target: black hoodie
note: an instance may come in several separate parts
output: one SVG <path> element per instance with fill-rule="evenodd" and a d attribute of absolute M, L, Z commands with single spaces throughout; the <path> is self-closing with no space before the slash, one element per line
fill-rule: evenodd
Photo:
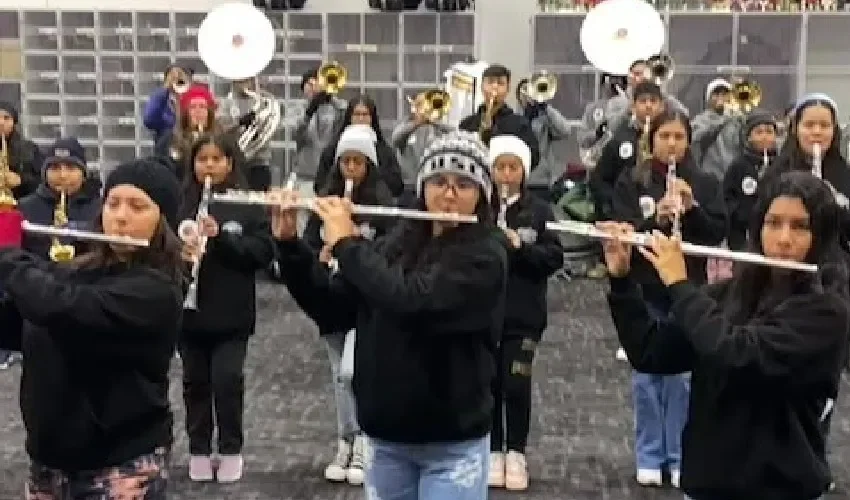
<path fill-rule="evenodd" d="M 617 130 L 609 141 L 603 147 L 595 168 L 590 171 L 589 182 L 596 210 L 596 217 L 600 220 L 610 220 L 614 219 L 612 208 L 615 186 L 620 175 L 635 166 L 637 158 L 640 154 L 640 138 L 641 132 L 631 123 L 626 123 Z"/>
<path fill-rule="evenodd" d="M 35 192 L 18 201 L 18 209 L 26 220 L 35 224 L 48 225 L 54 225 L 54 211 L 59 198 L 56 192 L 49 188 L 46 184 L 42 183 Z M 66 227 L 82 230 L 91 230 L 91 225 L 101 210 L 101 199 L 94 193 L 84 187 L 78 192 L 66 198 L 68 222 Z M 37 255 L 47 258 L 52 239 L 48 237 L 29 233 L 24 233 L 23 248 Z M 78 251 L 85 247 L 85 243 L 78 241 L 61 241 L 65 243 L 73 243 Z"/>
<path fill-rule="evenodd" d="M 168 372 L 181 319 L 183 295 L 180 284 L 148 266 L 119 264 L 93 269 L 76 269 L 58 265 L 18 249 L 2 249 L 0 253 L 0 278 L 7 296 L 0 304 L 0 347 L 23 351 L 23 373 L 21 381 L 20 403 L 27 435 L 26 449 L 32 459 L 48 467 L 68 472 L 101 469 L 123 463 L 171 444 L 172 420 L 168 396 Z"/>
<path fill-rule="evenodd" d="M 524 115 L 517 114 L 509 107 L 503 104 L 493 115 L 493 124 L 489 136 L 483 138 L 488 145 L 490 138 L 500 135 L 512 135 L 517 137 L 527 144 L 531 151 L 531 162 L 530 169 L 533 170 L 537 167 L 540 160 L 540 150 L 538 141 L 529 121 Z M 459 129 L 470 132 L 479 132 L 482 118 L 485 108 L 482 104 L 475 113 L 464 118 L 459 125 Z"/>
<path fill-rule="evenodd" d="M 325 331 L 347 331 L 356 327 L 354 385 L 359 425 L 368 436 L 400 443 L 424 443 L 458 441 L 484 437 L 491 429 L 493 402 L 491 386 L 495 372 L 494 353 L 504 319 L 504 298 L 507 270 L 507 257 L 498 229 L 479 225 L 463 225 L 428 241 L 422 251 L 419 263 L 407 271 L 390 257 L 401 244 L 405 233 L 402 226 L 382 240 L 374 243 L 358 238 L 344 238 L 333 247 L 333 256 L 339 261 L 339 272 L 331 277 L 309 247 L 300 240 L 279 242 L 279 253 L 281 278 L 300 307 Z"/>
<path fill-rule="evenodd" d="M 846 300 L 825 286 L 798 285 L 790 296 L 776 298 L 740 325 L 726 318 L 723 302 L 730 287 L 729 281 L 701 289 L 684 281 L 669 287 L 672 305 L 668 322 L 659 322 L 649 316 L 637 283 L 627 279 L 612 279 L 608 301 L 618 336 L 633 367 L 640 372 L 663 374 L 692 372 L 688 420 L 682 436 L 682 488 L 693 500 L 798 500 L 818 498 L 827 489 L 830 479 L 820 421 L 836 372 L 840 370 L 850 317 Z"/>

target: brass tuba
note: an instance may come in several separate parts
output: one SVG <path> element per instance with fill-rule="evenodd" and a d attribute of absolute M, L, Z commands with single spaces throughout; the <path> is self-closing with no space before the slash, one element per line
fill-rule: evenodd
<path fill-rule="evenodd" d="M 336 95 L 346 86 L 348 74 L 347 71 L 340 63 L 333 61 L 322 65 L 317 72 L 317 81 L 319 88 L 331 95 Z"/>
<path fill-rule="evenodd" d="M 532 101 L 539 103 L 547 102 L 554 98 L 558 89 L 558 85 L 557 78 L 546 71 L 540 71 L 533 74 L 527 82 L 523 82 L 519 89 L 519 93 L 523 96 Z"/>
<path fill-rule="evenodd" d="M 75 247 L 70 244 L 62 244 L 58 237 L 53 237 L 51 245 L 49 249 L 49 256 L 52 261 L 57 262 L 67 262 L 72 260 L 75 255 Z M 60 196 L 58 201 L 54 210 L 54 219 L 53 224 L 56 229 L 64 228 L 68 224 L 69 220 L 67 213 L 67 199 L 65 191 L 60 191 Z"/>
<path fill-rule="evenodd" d="M 451 98 L 449 94 L 443 90 L 439 89 L 430 89 L 419 94 L 413 99 L 408 97 L 411 107 L 411 113 L 419 115 L 425 116 L 430 123 L 434 123 L 443 119 L 448 113 L 451 107 Z"/>

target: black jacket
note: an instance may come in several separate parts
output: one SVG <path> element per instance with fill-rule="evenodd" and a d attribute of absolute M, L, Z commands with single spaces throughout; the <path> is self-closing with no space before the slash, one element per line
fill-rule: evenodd
<path fill-rule="evenodd" d="M 247 339 L 254 331 L 256 319 L 256 271 L 267 268 L 274 256 L 274 244 L 271 238 L 269 223 L 263 207 L 248 205 L 213 203 L 209 205 L 209 214 L 219 223 L 219 235 L 208 240 L 200 269 L 198 285 L 198 310 L 186 310 L 181 333 L 185 337 L 211 339 L 223 337 L 227 339 L 240 338 Z M 197 205 L 190 208 L 185 205 L 181 209 L 180 220 L 195 219 Z"/>
<path fill-rule="evenodd" d="M 482 138 L 488 145 L 491 138 L 500 135 L 513 135 L 524 141 L 531 150 L 531 170 L 536 168 L 540 160 L 540 150 L 537 137 L 534 133 L 529 120 L 525 116 L 515 113 L 508 105 L 503 105 L 494 113 L 492 129 L 488 137 Z M 477 112 L 464 118 L 459 125 L 459 129 L 470 132 L 479 132 L 482 117 L 485 109 L 483 105 L 478 108 Z"/>
<path fill-rule="evenodd" d="M 356 238 L 346 238 L 336 244 L 332 252 L 339 263 L 339 272 L 331 278 L 308 246 L 299 240 L 279 243 L 281 278 L 298 304 L 323 330 L 340 332 L 356 328 L 354 389 L 360 426 L 369 436 L 401 443 L 424 443 L 466 440 L 485 436 L 491 429 L 493 403 L 491 385 L 495 372 L 494 353 L 504 319 L 503 314 L 507 261 L 503 243 L 494 228 L 475 225 L 460 227 L 428 242 L 421 255 L 431 256 L 409 270 L 388 260 L 403 233 L 400 229 L 376 244 Z"/>
<path fill-rule="evenodd" d="M 35 192 L 18 201 L 18 209 L 26 220 L 35 224 L 48 225 L 53 225 L 55 208 L 59 195 L 45 184 L 41 184 Z M 100 212 L 101 204 L 100 198 L 89 190 L 83 188 L 77 193 L 67 198 L 67 213 L 69 221 L 67 227 L 82 230 L 91 230 L 91 225 Z M 24 233 L 23 248 L 44 258 L 49 258 L 49 251 L 52 241 L 50 237 L 29 233 Z M 74 244 L 78 253 L 86 247 L 84 242 L 68 240 L 61 243 Z"/>
<path fill-rule="evenodd" d="M 727 232 L 726 214 L 719 182 L 712 177 L 697 170 L 691 161 L 687 161 L 677 166 L 677 176 L 687 182 L 691 187 L 696 203 L 692 209 L 681 217 L 682 235 L 684 241 L 700 245 L 715 246 L 721 243 Z M 633 177 L 634 169 L 629 169 L 621 173 L 616 185 L 612 202 L 612 219 L 632 223 L 637 231 L 651 231 L 657 229 L 669 234 L 671 228 L 659 226 L 655 218 L 655 207 L 666 191 L 666 174 L 655 168 L 651 172 L 648 186 L 644 186 Z M 638 252 L 634 252 L 632 264 L 636 278 L 642 285 L 659 285 L 660 281 L 654 269 Z M 703 283 L 706 279 L 705 258 L 688 256 L 687 260 L 688 268 L 688 276 L 696 282 Z M 644 212 L 651 205 L 652 213 Z"/>
<path fill-rule="evenodd" d="M 848 304 L 836 294 L 828 292 L 801 291 L 738 325 L 727 319 L 721 306 L 730 282 L 701 289 L 685 282 L 669 287 L 673 301 L 669 323 L 650 319 L 636 283 L 627 279 L 612 279 L 608 301 L 620 341 L 635 370 L 666 375 L 692 370 L 689 415 L 682 439 L 682 489 L 695 500 L 743 500 L 754 499 L 787 500 L 815 499 L 825 491 L 830 480 L 820 423 L 828 388 L 840 367 L 848 330 Z"/>
<path fill-rule="evenodd" d="M 404 189 L 402 174 L 395 151 L 387 144 L 382 140 L 378 140 L 375 144 L 377 153 L 378 163 L 377 167 L 383 181 L 389 189 L 393 196 L 400 196 Z M 317 169 L 314 187 L 314 191 L 317 193 L 324 190 L 329 180 L 331 174 L 337 163 L 335 158 L 337 143 L 331 143 L 322 152 Z"/>
<path fill-rule="evenodd" d="M 632 124 L 627 123 L 619 128 L 603 148 L 595 168 L 590 171 L 589 182 L 596 210 L 596 215 L 599 220 L 610 220 L 615 219 L 612 210 L 612 203 L 616 183 L 621 174 L 630 170 L 636 163 L 636 159 L 639 154 L 639 141 L 640 133 Z"/>
<path fill-rule="evenodd" d="M 516 203 L 509 205 L 506 214 L 507 226 L 516 231 L 524 243 L 516 250 L 508 243 L 509 271 L 506 298 L 504 335 L 517 335 L 534 338 L 539 341 L 547 324 L 547 306 L 546 295 L 548 278 L 563 266 L 563 249 L 558 236 L 545 229 L 545 222 L 554 220 L 554 215 L 550 206 L 536 197 L 525 192 Z"/>
<path fill-rule="evenodd" d="M 750 151 L 746 151 L 729 165 L 723 180 L 723 194 L 729 221 L 727 240 L 729 248 L 737 251 L 747 249 L 747 233 L 751 214 L 756 202 L 758 184 L 765 169 L 763 156 Z"/>
<path fill-rule="evenodd" d="M 148 267 L 119 264 L 104 268 L 77 270 L 55 264 L 21 250 L 0 249 L 0 279 L 7 294 L 1 308 L 0 347 L 24 351 L 20 403 L 27 434 L 26 449 L 32 459 L 49 467 L 68 472 L 99 469 L 120 464 L 170 444 L 172 420 L 168 396 L 168 373 L 182 313 L 182 289 L 179 283 Z"/>
<path fill-rule="evenodd" d="M 37 187 L 41 182 L 41 173 L 45 158 L 43 154 L 35 143 L 26 139 L 16 130 L 7 138 L 10 170 L 21 177 L 21 184 L 12 190 L 16 199 L 20 199 L 34 192 Z"/>

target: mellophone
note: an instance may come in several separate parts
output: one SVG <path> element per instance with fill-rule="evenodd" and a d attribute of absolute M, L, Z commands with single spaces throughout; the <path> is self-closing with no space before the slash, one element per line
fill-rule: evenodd
<path fill-rule="evenodd" d="M 478 221 L 477 216 L 452 213 L 440 213 L 394 207 L 355 204 L 352 212 L 357 215 L 407 218 L 412 219 L 444 222 L 473 223 Z M 214 202 L 240 204 L 247 204 L 281 206 L 281 198 L 273 192 L 229 190 L 223 193 L 214 193 L 212 198 Z M 315 198 L 303 198 L 285 208 L 312 210 L 314 206 Z"/>
<path fill-rule="evenodd" d="M 681 247 L 683 253 L 694 256 L 717 258 L 760 265 L 782 268 L 792 270 L 814 273 L 818 270 L 816 265 L 767 257 L 763 255 L 746 252 L 732 251 L 727 249 L 704 246 L 682 242 Z M 612 235 L 595 227 L 593 224 L 575 221 L 551 221 L 546 223 L 546 230 L 571 233 L 576 235 L 599 239 L 623 239 L 628 243 L 639 246 L 650 246 L 651 235 L 644 233 L 632 233 L 628 238 Z"/>

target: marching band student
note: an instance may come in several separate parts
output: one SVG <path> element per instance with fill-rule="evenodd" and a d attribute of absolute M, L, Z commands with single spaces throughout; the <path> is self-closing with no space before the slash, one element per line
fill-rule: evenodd
<path fill-rule="evenodd" d="M 761 190 L 750 225 L 751 248 L 768 257 L 818 264 L 818 273 L 812 274 L 742 263 L 734 267 L 734 278 L 706 288 L 694 286 L 678 241 L 656 233 L 648 249 L 637 249 L 652 264 L 672 299 L 668 320 L 659 322 L 641 295 L 639 283 L 629 268 L 634 263 L 630 246 L 614 241 L 605 242 L 605 257 L 611 278 L 610 307 L 617 333 L 635 370 L 668 375 L 692 370 L 692 388 L 688 421 L 683 436 L 682 487 L 691 500 L 738 499 L 804 500 L 820 498 L 830 483 L 820 422 L 834 374 L 840 369 L 842 352 L 848 340 L 848 271 L 839 243 L 837 207 L 826 184 L 802 172 L 788 172 Z M 605 223 L 600 226 L 611 234 L 626 236 L 631 230 L 628 224 Z"/>
<path fill-rule="evenodd" d="M 190 449 L 189 476 L 192 481 L 210 481 L 214 479 L 221 483 L 231 483 L 241 479 L 244 464 L 241 452 L 243 444 L 244 364 L 248 340 L 254 332 L 256 317 L 255 277 L 258 270 L 267 268 L 273 258 L 274 246 L 270 236 L 268 220 L 260 206 L 214 203 L 209 206 L 209 216 L 200 220 L 200 231 L 209 238 L 203 255 L 196 234 L 184 242 L 183 258 L 188 264 L 202 258 L 198 282 L 197 309 L 185 311 L 179 343 L 179 350 L 183 366 L 183 393 L 186 410 L 186 426 Z M 218 135 L 200 137 L 192 148 L 190 158 L 194 167 L 193 175 L 186 180 L 180 220 L 195 220 L 206 177 L 210 177 L 213 191 L 218 192 L 230 188 L 244 188 L 246 184 L 234 162 L 237 153 L 232 142 Z M 212 457 L 213 421 L 218 430 L 218 461 L 214 464 Z"/>
<path fill-rule="evenodd" d="M 423 155 L 418 186 L 418 209 L 430 212 L 452 212 L 477 216 L 479 223 L 455 223 L 406 220 L 377 245 L 357 237 L 348 202 L 334 197 L 317 199 L 316 210 L 324 223 L 324 239 L 339 263 L 339 272 L 331 278 L 308 246 L 296 238 L 296 214 L 292 211 L 279 211 L 273 216 L 272 231 L 278 242 L 281 278 L 300 307 L 325 331 L 347 331 L 356 326 L 354 387 L 359 423 L 368 437 L 365 486 L 369 498 L 401 498 L 421 500 L 486 500 L 489 442 L 493 405 L 491 389 L 494 373 L 494 352 L 503 322 L 507 257 L 502 235 L 493 227 L 492 188 L 485 147 L 472 134 L 454 132 L 435 139 Z"/>
<path fill-rule="evenodd" d="M 504 325 L 496 359 L 497 375 L 493 390 L 494 402 L 489 481 L 489 485 L 515 491 L 527 490 L 529 480 L 525 452 L 529 430 L 531 413 L 532 365 L 536 349 L 547 323 L 547 309 L 546 296 L 548 278 L 563 266 L 563 249 L 557 236 L 545 229 L 545 223 L 555 219 L 550 205 L 527 191 L 526 179 L 530 171 L 531 153 L 528 145 L 518 137 L 504 135 L 491 138 L 489 152 L 494 184 L 500 187 L 501 204 L 499 219 L 509 247 L 509 266 Z"/>
<path fill-rule="evenodd" d="M 392 133 L 391 142 L 397 152 L 404 186 L 404 190 L 399 205 L 408 206 L 416 201 L 416 181 L 419 171 L 419 162 L 422 154 L 430 142 L 436 137 L 450 131 L 453 127 L 440 122 L 432 122 L 430 117 L 425 115 L 423 111 L 425 94 L 421 93 L 416 97 L 411 114 L 407 120 L 398 124 Z"/>
<path fill-rule="evenodd" d="M 522 91 L 524 80 L 517 85 L 516 97 L 524 115 L 528 119 L 539 148 L 539 163 L 525 181 L 528 191 L 549 202 L 551 187 L 564 172 L 565 166 L 562 162 L 559 166 L 553 145 L 557 142 L 568 138 L 573 128 L 565 117 L 553 106 L 546 102 L 537 102 Z"/>
<path fill-rule="evenodd" d="M 217 132 L 219 128 L 217 124 L 215 115 L 216 105 L 215 99 L 207 86 L 196 84 L 179 96 L 179 111 L 175 125 L 171 130 L 163 133 L 155 145 L 155 154 L 169 161 L 178 179 L 182 180 L 187 172 L 192 172 L 192 167 L 189 157 L 194 143 L 202 134 L 212 134 Z"/>
<path fill-rule="evenodd" d="M 729 222 L 727 241 L 729 249 L 739 251 L 747 249 L 747 231 L 751 214 L 756 201 L 758 182 L 764 172 L 776 156 L 777 128 L 774 118 L 767 112 L 760 110 L 753 110 L 747 117 L 742 130 L 741 148 L 739 157 L 729 165 L 723 180 L 723 190 Z"/>
<path fill-rule="evenodd" d="M 64 138 L 56 141 L 50 149 L 43 170 L 43 181 L 34 193 L 20 200 L 17 207 L 28 222 L 44 225 L 54 225 L 54 214 L 61 197 L 61 192 L 66 196 L 65 209 L 68 220 L 66 226 L 75 229 L 89 230 L 101 209 L 101 200 L 98 192 L 86 185 L 87 170 L 84 149 L 75 138 Z M 48 260 L 51 237 L 24 233 L 23 248 Z M 69 242 L 77 247 L 78 251 L 83 248 L 85 242 Z"/>
<path fill-rule="evenodd" d="M 609 138 L 607 135 L 609 131 L 613 133 L 608 124 L 608 116 L 609 103 L 623 91 L 627 88 L 627 80 L 625 76 L 602 73 L 601 78 L 601 98 L 588 104 L 585 108 L 581 125 L 577 132 L 577 140 L 580 150 L 589 150 L 593 148 L 598 148 L 600 152 Z M 590 161 L 595 160 L 590 157 Z"/>
<path fill-rule="evenodd" d="M 706 88 L 705 94 L 707 109 L 693 118 L 691 125 L 693 129 L 693 144 L 694 158 L 703 170 L 721 181 L 724 177 L 728 168 L 736 158 L 739 153 L 745 138 L 742 133 L 745 120 L 744 116 L 730 107 L 730 100 L 731 84 L 723 78 L 717 78 L 709 83 Z"/>
<path fill-rule="evenodd" d="M 366 125 L 349 125 L 342 134 L 336 148 L 337 166 L 330 174 L 328 182 L 319 196 L 345 196 L 346 181 L 353 181 L 353 190 L 350 201 L 357 204 L 393 206 L 393 198 L 380 176 L 377 165 L 378 161 L 372 129 Z M 348 331 L 320 331 L 325 340 L 332 371 L 337 417 L 338 444 L 337 453 L 325 470 L 324 475 L 327 480 L 335 482 L 346 481 L 353 485 L 362 485 L 364 478 L 363 469 L 366 437 L 361 434 L 357 419 L 354 397 L 350 382 L 341 378 L 341 361 Z M 323 231 L 321 217 L 312 213 L 303 236 L 306 243 L 314 249 L 323 263 L 330 264 L 330 248 L 325 246 L 321 236 Z M 385 217 L 363 217 L 354 215 L 353 219 L 357 225 L 357 233 L 361 237 L 370 241 L 383 236 L 393 219 Z"/>
<path fill-rule="evenodd" d="M 677 112 L 665 112 L 651 122 L 647 144 L 652 158 L 621 174 L 615 187 L 612 208 L 612 219 L 631 223 L 638 230 L 671 230 L 675 218 L 679 218 L 683 238 L 690 242 L 712 246 L 719 244 L 726 234 L 726 220 L 720 184 L 712 177 L 700 171 L 690 155 L 691 128 L 687 116 Z M 647 486 L 661 486 L 663 467 L 668 469 L 673 486 L 678 486 L 681 472 L 681 433 L 686 420 L 689 385 L 688 374 L 660 375 L 635 371 L 632 379 L 635 416 L 635 445 L 638 483 Z M 634 280 L 640 285 L 647 307 L 658 321 L 665 321 L 671 305 L 669 292 L 659 281 L 659 276 L 639 255 L 632 267 Z M 689 278 L 701 284 L 706 280 L 705 258 L 688 258 Z M 675 183 L 668 183 L 668 163 L 672 158 L 676 164 Z"/>
<path fill-rule="evenodd" d="M 652 120 L 664 111 L 664 103 L 660 87 L 650 82 L 641 82 L 635 86 L 632 92 L 633 97 L 632 110 L 633 119 L 613 132 L 613 136 L 605 145 L 594 169 L 591 172 L 589 180 L 596 208 L 598 220 L 611 220 L 611 205 L 614 194 L 614 188 L 621 173 L 630 170 L 635 164 L 640 154 L 639 140 L 644 130 L 647 120 Z"/>
<path fill-rule="evenodd" d="M 387 144 L 380 126 L 380 121 L 374 100 L 366 95 L 362 95 L 350 101 L 344 115 L 340 126 L 334 138 L 322 152 L 316 175 L 315 192 L 321 192 L 328 181 L 329 174 L 333 171 L 336 164 L 336 148 L 342 134 L 347 127 L 354 124 L 370 126 L 374 133 L 374 138 L 378 161 L 378 171 L 389 189 L 394 196 L 399 196 L 403 191 L 404 186 L 401 172 L 396 155 L 392 148 Z"/>
<path fill-rule="evenodd" d="M 43 162 L 43 156 L 37 145 L 33 142 L 24 138 L 19 128 L 19 111 L 10 103 L 0 100 L 0 134 L 5 138 L 9 165 L 9 171 L 6 175 L 5 184 L 11 187 L 14 197 L 18 199 L 30 194 L 36 189 L 40 182 L 40 173 Z"/>
<path fill-rule="evenodd" d="M 21 409 L 27 433 L 26 448 L 31 461 L 25 496 L 26 500 L 85 500 L 93 498 L 143 498 L 147 500 L 166 499 L 167 459 L 173 425 L 168 396 L 168 372 L 182 312 L 183 278 L 179 241 L 168 226 L 176 217 L 180 194 L 177 182 L 167 168 L 153 161 L 138 160 L 117 166 L 106 179 L 104 207 L 93 228 L 111 236 L 126 236 L 151 241 L 148 248 L 92 242 L 89 251 L 69 263 L 57 264 L 20 249 L 0 249 L 0 283 L 7 295 L 0 308 L 0 346 L 24 351 L 21 381 Z"/>
<path fill-rule="evenodd" d="M 459 125 L 459 129 L 471 132 L 479 133 L 486 145 L 492 137 L 499 135 L 513 135 L 518 137 L 528 144 L 531 151 L 531 171 L 535 170 L 540 160 L 540 151 L 538 142 L 529 121 L 525 116 L 516 114 L 506 102 L 511 86 L 511 72 L 505 66 L 494 64 L 485 69 L 482 75 L 481 91 L 484 97 L 484 103 L 479 106 L 475 113 L 464 118 Z M 490 128 L 482 127 L 482 122 L 489 113 L 490 119 Z"/>
<path fill-rule="evenodd" d="M 145 105 L 143 112 L 143 122 L 146 128 L 152 132 L 154 143 L 158 142 L 160 138 L 172 129 L 177 121 L 177 114 L 174 109 L 179 107 L 180 96 L 177 91 L 182 91 L 192 83 L 194 73 L 192 69 L 183 67 L 176 64 L 168 64 L 163 73 L 164 82 L 162 86 L 153 91 Z"/>

